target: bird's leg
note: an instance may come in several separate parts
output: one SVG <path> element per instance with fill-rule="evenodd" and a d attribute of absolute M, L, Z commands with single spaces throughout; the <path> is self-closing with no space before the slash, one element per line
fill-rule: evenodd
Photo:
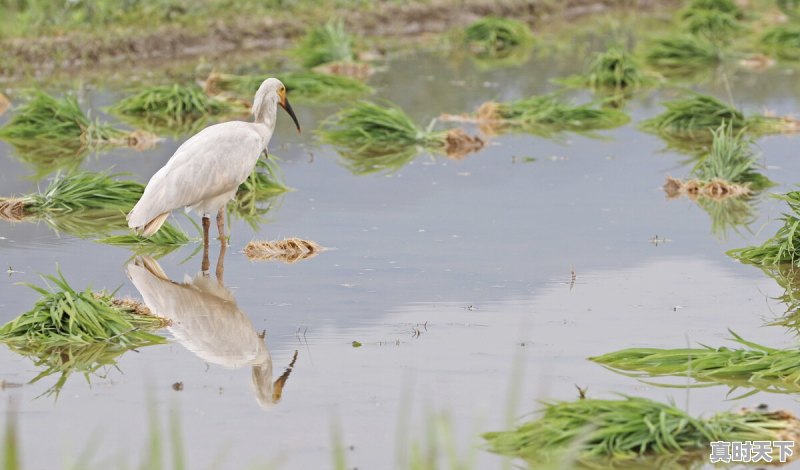
<path fill-rule="evenodd" d="M 206 276 L 210 267 L 209 256 L 209 240 L 210 218 L 206 216 L 202 216 L 203 238 L 203 256 L 201 268 L 202 271 Z"/>
<path fill-rule="evenodd" d="M 225 235 L 224 225 L 225 209 L 225 205 L 219 209 L 216 218 L 217 226 L 219 235 L 219 239 L 223 245 L 227 244 L 227 239 Z"/>
<path fill-rule="evenodd" d="M 216 276 L 220 284 L 224 284 L 224 278 L 223 280 L 224 272 L 224 259 L 226 252 L 227 247 L 227 243 L 223 241 L 220 245 L 220 251 L 216 267 Z"/>

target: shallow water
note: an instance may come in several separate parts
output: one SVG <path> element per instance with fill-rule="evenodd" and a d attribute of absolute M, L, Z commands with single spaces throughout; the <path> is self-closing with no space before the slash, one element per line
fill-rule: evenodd
<path fill-rule="evenodd" d="M 175 341 L 125 354 L 105 379 L 93 377 L 91 388 L 78 376 L 71 377 L 57 401 L 40 396 L 55 378 L 1 392 L 13 400 L 0 400 L 3 411 L 18 409 L 25 468 L 65 466 L 95 442 L 94 463 L 138 462 L 148 436 L 148 410 L 159 411 L 158 423 L 165 428 L 169 409 L 179 411 L 189 468 L 249 468 L 274 463 L 280 468 L 326 468 L 332 465 L 333 436 L 340 432 L 349 466 L 364 469 L 391 468 L 404 444 L 424 440 L 424 430 L 434 414 L 446 414 L 465 453 L 481 432 L 505 427 L 510 406 L 515 416 L 535 410 L 537 398 L 576 399 L 578 385 L 595 398 L 621 393 L 677 402 L 695 414 L 762 403 L 797 410 L 793 397 L 761 393 L 740 401 L 726 401 L 726 387 L 686 390 L 657 388 L 611 372 L 584 358 L 633 346 L 680 347 L 689 344 L 729 345 L 729 328 L 752 341 L 784 348 L 796 343 L 793 332 L 763 324 L 784 311 L 775 298 L 782 290 L 756 268 L 740 265 L 725 255 L 725 250 L 761 242 L 775 231 L 782 204 L 761 196 L 752 232 L 713 234 L 708 215 L 691 200 L 667 201 L 661 189 L 665 176 L 687 176 L 686 156 L 664 150 L 664 142 L 636 129 L 636 122 L 660 112 L 659 102 L 676 94 L 674 89 L 645 93 L 628 104 L 633 123 L 595 138 L 566 134 L 561 141 L 520 134 L 494 138 L 486 149 L 459 162 L 423 154 L 395 173 L 354 176 L 340 164 L 333 149 L 315 146 L 312 129 L 336 107 L 294 106 L 306 132 L 298 137 L 283 114 L 269 150 L 280 157 L 285 180 L 293 189 L 257 232 L 239 220 L 233 224 L 231 246 L 225 259 L 225 283 L 252 326 L 221 313 L 220 322 L 235 323 L 255 335 L 265 329 L 274 382 L 298 353 L 279 402 L 267 406 L 254 395 L 251 364 L 242 359 L 233 370 L 196 351 L 198 332 L 169 333 Z M 448 61 L 435 51 L 397 57 L 369 82 L 423 124 L 443 112 L 467 112 L 487 99 L 513 99 L 556 89 L 549 79 L 581 70 L 581 58 L 536 56 L 521 67 L 482 71 L 468 61 Z M 0 224 L 0 264 L 21 272 L 5 277 L 0 288 L 0 322 L 30 309 L 38 295 L 18 282 L 38 282 L 37 273 L 54 274 L 57 264 L 74 287 L 120 288 L 120 295 L 143 297 L 126 275 L 131 251 L 55 234 L 43 223 Z M 796 71 L 780 67 L 758 74 L 730 68 L 696 90 L 734 99 L 748 111 L 798 112 Z M 289 237 L 309 238 L 331 249 L 312 259 L 291 265 L 249 262 L 240 252 L 248 240 Z M 129 172 L 144 183 L 169 157 L 181 141 L 175 139 L 143 153 L 125 149 L 89 156 L 83 168 Z M 800 178 L 795 137 L 771 137 L 758 141 L 777 193 L 791 190 Z M 27 179 L 33 170 L 16 159 L 11 148 L 1 143 L 3 193 L 27 193 L 43 183 Z M 158 260 L 169 277 L 180 283 L 200 270 L 195 243 Z M 24 384 L 38 373 L 30 361 L 1 348 L 2 381 Z M 121 91 L 102 87 L 85 91 L 85 101 L 99 109 L 121 95 Z M 476 468 L 499 468 L 500 458 L 479 452 Z M 171 389 L 174 382 L 183 382 L 182 392 Z"/>

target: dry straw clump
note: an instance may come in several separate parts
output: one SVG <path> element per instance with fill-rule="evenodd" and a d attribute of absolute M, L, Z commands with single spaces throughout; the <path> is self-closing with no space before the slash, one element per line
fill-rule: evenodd
<path fill-rule="evenodd" d="M 6 110 L 8 110 L 11 104 L 9 99 L 2 93 L 0 93 L 0 115 L 4 114 Z"/>
<path fill-rule="evenodd" d="M 244 250 L 244 254 L 252 261 L 278 261 L 290 264 L 315 257 L 325 249 L 315 242 L 298 238 L 286 238 L 286 239 L 274 241 L 252 241 L 247 244 Z"/>
<path fill-rule="evenodd" d="M 3 220 L 13 222 L 20 221 L 26 218 L 29 214 L 26 207 L 29 201 L 24 198 L 4 198 L 0 200 L 0 220 Z"/>
<path fill-rule="evenodd" d="M 448 131 L 445 136 L 445 153 L 448 158 L 459 160 L 463 159 L 467 155 L 482 149 L 485 144 L 484 140 L 477 136 L 470 135 L 461 129 L 456 128 Z"/>
<path fill-rule="evenodd" d="M 668 198 L 672 199 L 684 195 L 693 200 L 702 197 L 717 200 L 723 200 L 728 198 L 744 196 L 752 194 L 748 184 L 744 184 L 734 183 L 718 179 L 707 181 L 695 179 L 682 180 L 668 176 L 663 188 Z"/>

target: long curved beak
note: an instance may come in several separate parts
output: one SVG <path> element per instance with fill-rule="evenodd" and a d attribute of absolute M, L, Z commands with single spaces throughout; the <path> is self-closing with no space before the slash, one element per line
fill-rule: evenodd
<path fill-rule="evenodd" d="M 297 118 L 288 100 L 284 95 L 279 102 L 280 106 L 289 114 L 293 121 L 299 134 L 301 133 L 301 129 Z"/>

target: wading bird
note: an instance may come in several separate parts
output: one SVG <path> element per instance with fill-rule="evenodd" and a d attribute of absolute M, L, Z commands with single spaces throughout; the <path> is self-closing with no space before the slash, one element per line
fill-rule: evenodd
<path fill-rule="evenodd" d="M 275 78 L 268 78 L 260 86 L 255 95 L 251 111 L 254 116 L 254 122 L 232 121 L 213 125 L 204 129 L 190 138 L 180 146 L 169 160 L 149 181 L 141 198 L 128 215 L 128 225 L 146 238 L 157 232 L 172 211 L 179 208 L 193 209 L 201 214 L 204 234 L 204 246 L 208 247 L 209 238 L 210 216 L 215 213 L 220 240 L 226 244 L 224 232 L 224 206 L 235 197 L 238 187 L 252 172 L 261 154 L 267 152 L 267 146 L 275 128 L 278 104 L 287 111 L 300 133 L 300 125 L 286 97 L 286 90 L 281 81 Z"/>

